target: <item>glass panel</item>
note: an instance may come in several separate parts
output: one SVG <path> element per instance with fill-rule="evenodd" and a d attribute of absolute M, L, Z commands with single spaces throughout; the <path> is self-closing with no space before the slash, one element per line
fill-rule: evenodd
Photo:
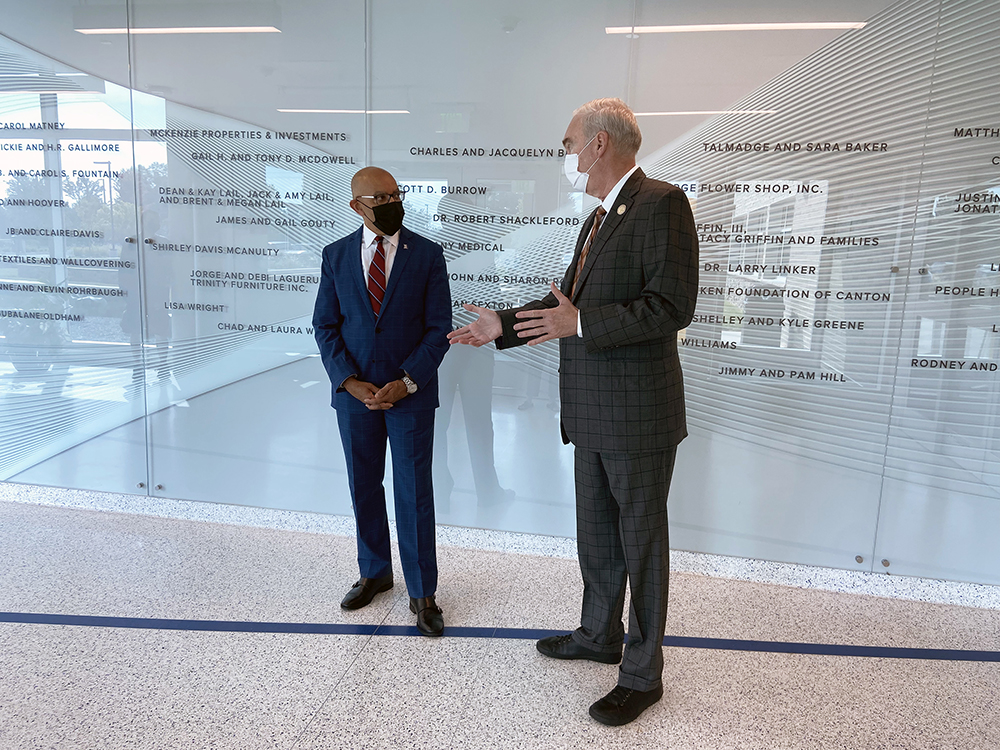
<path fill-rule="evenodd" d="M 73 2 L 48 3 L 43 18 L 35 4 L 3 2 L 4 34 L 0 39 L 0 305 L 0 479 L 121 492 L 143 492 L 147 482 L 145 441 L 142 418 L 144 411 L 139 272 L 134 243 L 136 210 L 131 168 L 133 159 L 127 51 L 124 36 L 101 41 L 81 33 Z M 125 4 L 101 6 L 106 19 L 124 26 Z"/>
<path fill-rule="evenodd" d="M 713 11 L 642 6 L 636 25 L 655 26 L 699 23 L 868 21 L 864 28 L 847 30 L 752 30 L 638 34 L 634 102 L 651 150 L 641 164 L 648 173 L 683 186 L 694 203 L 701 244 L 700 298 L 695 320 L 681 340 L 691 437 L 681 446 L 671 494 L 672 542 L 678 548 L 870 570 L 904 290 L 893 270 L 909 244 L 937 19 L 936 4 L 871 2 L 821 6 L 761 4 L 755 12 L 744 3 L 713 3 Z"/>
<path fill-rule="evenodd" d="M 407 228 L 443 244 L 448 266 L 456 327 L 473 319 L 462 303 L 495 308 L 514 307 L 547 294 L 550 281 L 560 282 L 572 257 L 581 223 L 596 205 L 596 200 L 571 191 L 562 171 L 561 142 L 575 108 L 598 95 L 626 97 L 629 69 L 629 43 L 605 33 L 605 28 L 632 17 L 632 2 L 507 2 L 499 11 L 496 4 L 453 2 L 414 7 L 412 3 L 396 0 L 371 4 L 371 109 L 410 111 L 406 115 L 371 115 L 371 163 L 388 169 L 411 190 L 406 202 Z M 558 416 L 557 344 L 497 351 L 493 348 L 452 347 L 440 370 L 441 407 L 435 416 L 435 492 L 438 522 L 570 536 L 576 532 L 572 446 L 562 445 Z M 434 53 L 400 57 L 413 38 L 418 29 L 421 47 Z"/>
<path fill-rule="evenodd" d="M 135 0 L 131 5 L 137 141 L 147 149 L 137 152 L 148 368 L 152 478 L 155 494 L 198 500 L 345 513 L 350 506 L 328 380 L 320 363 L 310 325 L 323 247 L 353 226 L 348 181 L 365 159 L 365 6 L 312 2 L 212 2 L 188 5 L 158 0 Z M 163 26 L 176 30 L 169 34 L 148 33 Z"/>
<path fill-rule="evenodd" d="M 1000 53 L 995 42 L 1000 34 L 1000 11 L 994 2 L 942 2 L 932 95 L 927 121 L 927 145 L 912 255 L 907 268 L 907 300 L 887 450 L 877 558 L 888 560 L 891 573 L 1000 583 L 1000 553 L 991 532 L 1000 522 L 1000 204 L 1000 98 L 979 92 L 995 90 L 1000 80 Z"/>

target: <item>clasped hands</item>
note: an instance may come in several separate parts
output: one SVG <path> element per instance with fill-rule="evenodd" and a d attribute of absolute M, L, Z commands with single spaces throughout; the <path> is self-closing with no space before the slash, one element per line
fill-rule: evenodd
<path fill-rule="evenodd" d="M 408 394 L 406 387 L 402 380 L 395 380 L 388 383 L 381 388 L 371 383 L 360 380 L 352 375 L 344 381 L 343 386 L 351 395 L 366 405 L 369 410 L 387 410 Z"/>
<path fill-rule="evenodd" d="M 532 346 L 551 340 L 576 335 L 579 310 L 572 303 L 552 282 L 551 291 L 559 303 L 556 307 L 516 312 L 516 317 L 524 322 L 516 323 L 513 327 L 519 338 L 532 338 L 527 345 Z M 465 303 L 464 309 L 478 314 L 478 319 L 448 334 L 448 338 L 451 344 L 466 344 L 479 347 L 492 341 L 502 335 L 502 324 L 498 314 L 492 310 Z"/>

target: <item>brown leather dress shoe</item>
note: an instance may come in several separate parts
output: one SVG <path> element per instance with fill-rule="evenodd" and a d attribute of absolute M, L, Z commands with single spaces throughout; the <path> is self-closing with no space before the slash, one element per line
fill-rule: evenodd
<path fill-rule="evenodd" d="M 582 659 L 609 664 L 618 664 L 621 660 L 622 656 L 620 648 L 617 652 L 607 653 L 593 650 L 579 644 L 573 640 L 571 633 L 566 635 L 546 637 L 536 642 L 536 648 L 542 654 L 551 658 L 570 660 Z"/>
<path fill-rule="evenodd" d="M 393 588 L 393 577 L 391 573 L 380 578 L 362 578 L 354 585 L 341 602 L 341 608 L 349 610 L 353 610 L 361 608 L 369 604 L 377 594 Z"/>
<path fill-rule="evenodd" d="M 637 718 L 644 710 L 657 702 L 662 698 L 663 692 L 662 685 L 650 691 L 642 691 L 625 688 L 619 685 L 614 688 L 608 695 L 594 703 L 589 710 L 591 717 L 603 724 L 613 726 L 619 726 L 629 723 Z"/>
<path fill-rule="evenodd" d="M 410 611 L 418 616 L 416 625 L 420 633 L 427 636 L 436 637 L 443 635 L 444 625 L 442 611 L 436 604 L 434 596 L 420 598 L 410 598 Z"/>

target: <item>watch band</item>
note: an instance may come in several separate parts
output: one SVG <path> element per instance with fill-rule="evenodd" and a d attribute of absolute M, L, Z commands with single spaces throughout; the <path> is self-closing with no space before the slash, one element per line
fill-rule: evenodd
<path fill-rule="evenodd" d="M 407 393 L 411 395 L 418 390 L 417 384 L 405 373 L 401 379 L 406 387 Z"/>

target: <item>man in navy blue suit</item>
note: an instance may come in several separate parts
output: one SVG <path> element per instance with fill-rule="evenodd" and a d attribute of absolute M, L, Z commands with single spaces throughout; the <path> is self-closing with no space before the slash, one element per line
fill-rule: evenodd
<path fill-rule="evenodd" d="M 452 323 L 450 294 L 443 247 L 402 227 L 404 194 L 389 171 L 368 166 L 356 173 L 351 184 L 351 208 L 364 220 L 362 228 L 324 248 L 321 278 L 312 322 L 320 353 L 333 387 L 333 400 L 345 453 L 356 524 L 360 579 L 342 600 L 343 609 L 357 609 L 368 605 L 377 594 L 393 587 L 390 543 L 383 482 L 387 441 L 391 448 L 394 496 L 401 565 L 419 631 L 425 635 L 440 636 L 444 629 L 442 612 L 435 602 L 437 575 L 432 467 L 434 410 L 439 406 L 437 371 L 449 346 L 447 338 Z"/>

